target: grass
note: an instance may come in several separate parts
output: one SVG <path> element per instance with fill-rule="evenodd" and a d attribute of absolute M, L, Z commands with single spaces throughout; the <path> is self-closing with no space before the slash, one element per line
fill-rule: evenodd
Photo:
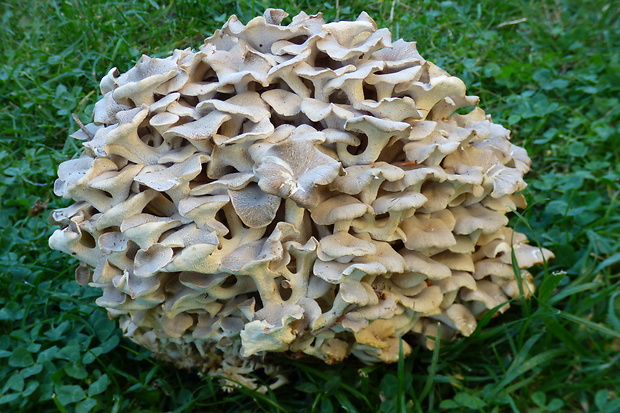
<path fill-rule="evenodd" d="M 513 412 L 620 412 L 620 160 L 619 10 L 611 1 L 563 0 L 535 2 L 518 1 L 341 1 L 337 2 L 226 0 L 214 4 L 195 0 L 157 1 L 156 0 L 1 1 L 0 93 L 0 378 L 0 410 L 14 412 L 246 412 L 419 412 L 448 411 Z M 293 384 L 263 395 L 244 389 L 231 393 L 221 390 L 217 379 L 199 377 L 150 359 L 148 353 L 124 339 L 102 309 L 93 305 L 99 291 L 80 287 L 72 280 L 75 261 L 47 248 L 49 211 L 68 204 L 51 193 L 57 165 L 81 150 L 68 134 L 77 129 L 70 116 L 75 112 L 86 124 L 98 97 L 98 81 L 113 65 L 126 72 L 143 53 L 162 57 L 174 48 L 196 47 L 234 12 L 244 22 L 268 7 L 282 7 L 290 13 L 323 11 L 326 19 L 354 19 L 363 9 L 397 37 L 417 41 L 420 54 L 467 82 L 469 93 L 479 95 L 484 109 L 498 122 L 512 129 L 514 142 L 527 148 L 534 162 L 526 194 L 530 207 L 514 217 L 513 224 L 533 240 L 557 253 L 546 269 L 535 269 L 538 291 L 530 302 L 513 301 L 511 310 L 497 319 L 486 317 L 470 339 L 441 344 L 432 352 L 419 349 L 396 365 L 363 366 L 352 363 L 331 366 L 286 360 Z"/>

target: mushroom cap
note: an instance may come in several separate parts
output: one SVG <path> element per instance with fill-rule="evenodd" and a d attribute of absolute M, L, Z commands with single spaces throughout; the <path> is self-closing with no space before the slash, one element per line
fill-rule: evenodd
<path fill-rule="evenodd" d="M 347 233 L 341 231 L 323 238 L 319 241 L 319 248 L 317 251 L 318 258 L 324 261 L 336 260 L 339 262 L 347 262 L 354 257 L 366 256 L 374 254 L 377 250 L 374 244 Z"/>
<path fill-rule="evenodd" d="M 311 215 L 312 219 L 316 224 L 323 225 L 332 225 L 340 221 L 345 221 L 352 220 L 361 216 L 368 212 L 369 206 L 363 203 L 351 196 L 343 194 L 331 198 L 323 202 L 312 210 Z"/>
<path fill-rule="evenodd" d="M 415 251 L 423 251 L 432 248 L 439 248 L 443 249 L 448 248 L 456 244 L 456 240 L 452 231 L 453 222 L 454 220 L 450 212 L 446 210 L 435 218 L 429 214 L 415 215 L 406 220 L 401 223 L 401 228 L 406 235 L 405 246 L 407 249 Z"/>

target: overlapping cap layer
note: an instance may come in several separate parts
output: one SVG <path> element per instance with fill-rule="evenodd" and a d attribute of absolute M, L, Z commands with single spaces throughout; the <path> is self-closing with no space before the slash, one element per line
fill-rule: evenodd
<path fill-rule="evenodd" d="M 52 214 L 53 221 L 62 226 L 50 239 L 51 247 L 78 257 L 77 281 L 104 290 L 97 303 L 118 317 L 126 335 L 166 359 L 254 385 L 248 374 L 260 367 L 272 370 L 257 358 L 267 352 L 295 352 L 335 363 L 351 355 L 367 362 L 397 360 L 399 338 L 412 331 L 431 348 L 440 323 L 442 336 L 469 335 L 475 330 L 477 317 L 523 292 L 533 291 L 532 277 L 525 269 L 550 257 L 552 253 L 527 245 L 525 237 L 507 228 L 506 212 L 525 205 L 521 191 L 530 162 L 525 150 L 509 143 L 509 131 L 494 123 L 477 107 L 465 115 L 453 114 L 459 108 L 477 105 L 478 98 L 465 95 L 465 84 L 419 56 L 414 43 L 396 40 L 363 12 L 357 20 L 325 24 L 321 16 L 296 15 L 289 25 L 280 25 L 287 13 L 272 9 L 243 26 L 234 16 L 197 50 L 178 50 L 165 59 L 144 57 L 124 75 L 113 69 L 100 81 L 103 97 L 95 107 L 94 120 L 72 136 L 85 142 L 82 156 L 61 164 L 55 193 L 77 202 Z M 511 263 L 513 249 L 524 284 L 519 286 Z"/>

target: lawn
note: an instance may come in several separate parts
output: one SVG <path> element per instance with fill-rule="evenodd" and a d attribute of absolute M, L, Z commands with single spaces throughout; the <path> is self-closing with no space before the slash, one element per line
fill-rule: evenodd
<path fill-rule="evenodd" d="M 620 412 L 620 106 L 620 9 L 610 1 L 565 0 L 545 1 L 380 1 L 342 0 L 338 2 L 225 0 L 215 3 L 196 0 L 93 0 L 1 1 L 0 49 L 0 412 L 338 412 L 411 412 L 456 411 L 505 412 Z M 469 94 L 481 97 L 480 106 L 493 116 L 493 121 L 512 129 L 513 142 L 526 148 L 533 161 L 525 192 L 529 208 L 512 215 L 511 225 L 557 255 L 547 266 L 532 269 L 538 290 L 530 301 L 514 300 L 509 311 L 497 318 L 485 317 L 472 337 L 454 342 L 441 342 L 433 352 L 416 347 L 411 356 L 395 364 L 367 366 L 350 362 L 332 366 L 278 358 L 292 383 L 263 395 L 247 389 L 222 389 L 217 378 L 201 377 L 149 358 L 149 353 L 123 338 L 115 323 L 94 302 L 101 290 L 79 286 L 74 280 L 75 259 L 48 248 L 47 240 L 54 228 L 47 222 L 50 211 L 70 204 L 52 193 L 58 164 L 79 154 L 81 144 L 68 136 L 78 128 L 71 114 L 87 124 L 99 95 L 98 82 L 114 65 L 124 73 L 144 54 L 163 58 L 176 48 L 197 47 L 233 13 L 245 23 L 268 7 L 282 8 L 293 15 L 303 10 L 310 14 L 323 12 L 326 21 L 354 19 L 364 10 L 397 38 L 415 41 L 422 56 L 466 82 Z"/>

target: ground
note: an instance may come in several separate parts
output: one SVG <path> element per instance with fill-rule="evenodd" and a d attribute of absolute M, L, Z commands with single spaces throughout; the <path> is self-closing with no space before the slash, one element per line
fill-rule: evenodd
<path fill-rule="evenodd" d="M 620 360 L 620 221 L 618 201 L 620 175 L 619 102 L 620 37 L 619 12 L 612 2 L 567 0 L 533 2 L 519 1 L 345 1 L 320 3 L 309 1 L 224 1 L 202 5 L 197 1 L 39 1 L 1 2 L 0 115 L 0 369 L 0 409 L 6 411 L 116 412 L 211 411 L 403 412 L 416 411 L 546 412 L 551 411 L 620 412 Z M 525 193 L 530 207 L 513 216 L 512 225 L 557 255 L 548 267 L 534 270 L 537 292 L 530 301 L 514 300 L 511 310 L 498 319 L 483 319 L 484 326 L 466 340 L 438 345 L 432 353 L 417 347 L 411 356 L 395 365 L 368 366 L 345 364 L 330 366 L 287 359 L 283 362 L 292 377 L 292 384 L 264 395 L 245 389 L 230 393 L 222 390 L 217 379 L 201 378 L 149 358 L 149 353 L 122 339 L 116 325 L 94 303 L 98 290 L 79 287 L 72 278 L 76 262 L 47 248 L 47 239 L 53 229 L 46 220 L 51 210 L 68 204 L 52 194 L 57 165 L 80 151 L 79 143 L 67 136 L 77 128 L 70 114 L 75 113 L 86 124 L 98 97 L 98 81 L 114 66 L 125 72 L 144 54 L 163 57 L 175 48 L 196 47 L 234 12 L 244 23 L 268 7 L 284 8 L 291 14 L 323 12 L 326 20 L 354 19 L 363 9 L 398 38 L 417 42 L 420 54 L 466 82 L 469 94 L 480 95 L 482 108 L 497 122 L 513 130 L 513 142 L 527 149 L 534 162 Z"/>

